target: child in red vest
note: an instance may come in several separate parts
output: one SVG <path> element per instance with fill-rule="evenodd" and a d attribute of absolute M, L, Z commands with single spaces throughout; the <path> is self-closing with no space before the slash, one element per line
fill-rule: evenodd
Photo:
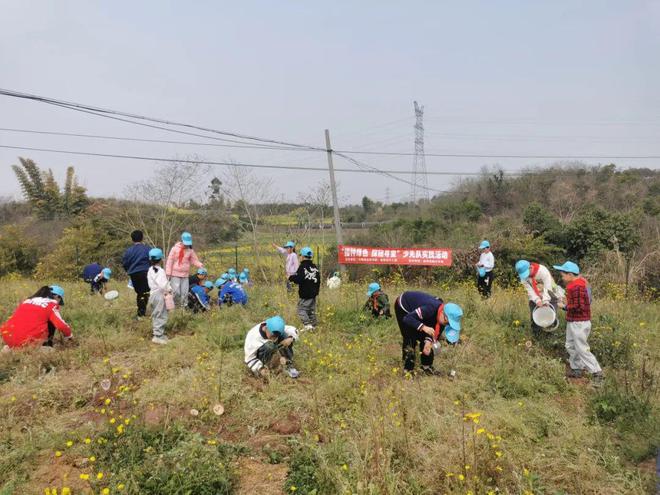
<path fill-rule="evenodd" d="M 561 265 L 552 266 L 561 273 L 562 279 L 566 285 L 566 299 L 559 302 L 559 307 L 566 310 L 566 318 L 567 322 L 565 346 L 569 354 L 569 362 L 571 369 L 569 376 L 574 378 L 581 377 L 584 369 L 592 375 L 594 386 L 600 386 L 603 381 L 602 370 L 596 358 L 591 352 L 587 341 L 591 330 L 591 294 L 589 285 L 585 278 L 580 275 L 580 270 L 577 264 L 568 261 Z"/>

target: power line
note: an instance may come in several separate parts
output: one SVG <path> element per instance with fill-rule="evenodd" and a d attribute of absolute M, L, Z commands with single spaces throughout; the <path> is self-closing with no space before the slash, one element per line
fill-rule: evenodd
<path fill-rule="evenodd" d="M 280 150 L 310 152 L 316 150 L 307 150 L 303 148 L 293 148 L 281 146 L 271 146 L 256 144 L 231 144 L 209 143 L 194 141 L 183 141 L 158 139 L 138 138 L 123 136 L 113 136 L 79 133 L 74 133 L 54 131 L 45 131 L 25 129 L 7 128 L 0 128 L 0 131 L 7 132 L 60 136 L 99 139 L 124 141 L 156 143 L 163 144 L 175 144 L 234 148 L 273 150 Z"/>
<path fill-rule="evenodd" d="M 11 97 L 30 100 L 57 106 L 77 111 L 85 111 L 88 113 L 94 113 L 99 116 L 112 115 L 125 117 L 137 120 L 144 120 L 172 126 L 183 127 L 228 136 L 245 140 L 303 148 L 327 151 L 317 147 L 309 146 L 277 140 L 246 135 L 233 132 L 219 130 L 196 125 L 161 119 L 109 109 L 78 103 L 65 101 L 47 97 L 5 89 L 0 89 L 0 94 Z"/>
<path fill-rule="evenodd" d="M 285 165 L 250 164 L 246 163 L 234 162 L 199 160 L 158 157 L 104 153 L 79 151 L 7 145 L 2 144 L 0 148 L 28 151 L 44 152 L 73 155 L 137 160 L 161 162 L 175 162 L 205 165 L 232 166 L 251 168 L 278 169 L 308 171 L 318 171 L 327 172 L 327 167 L 310 167 Z M 409 171 L 399 170 L 381 170 L 361 163 L 349 157 L 338 154 L 336 155 L 347 159 L 361 168 L 356 169 L 350 168 L 335 168 L 335 171 L 341 172 L 378 174 L 390 176 L 390 174 L 409 174 Z M 426 172 L 431 175 L 445 175 L 449 176 L 462 175 L 472 175 L 477 176 L 482 173 L 471 173 L 461 172 L 457 173 L 449 172 Z M 408 183 L 409 182 L 401 178 L 392 176 L 392 178 Z"/>
<path fill-rule="evenodd" d="M 536 159 L 659 159 L 660 155 L 541 155 L 489 154 L 462 154 L 440 153 L 423 153 L 425 157 L 471 158 L 505 158 Z M 415 156 L 415 153 L 405 152 L 370 151 L 348 150 L 334 150 L 338 153 L 376 155 L 405 156 Z"/>
<path fill-rule="evenodd" d="M 0 131 L 9 132 L 59 136 L 125 141 L 204 146 L 282 151 L 300 151 L 305 152 L 326 151 L 322 150 L 293 147 L 258 144 L 248 144 L 243 142 L 164 128 L 147 124 L 121 119 L 117 119 L 127 122 L 163 130 L 209 139 L 237 144 L 226 144 L 156 139 L 136 138 L 125 136 L 114 136 L 91 134 L 11 128 L 0 128 Z M 620 159 L 659 159 L 660 155 L 620 155 L 616 156 L 598 155 L 494 155 L 434 153 L 424 152 L 423 157 L 474 158 L 505 158 L 538 159 L 605 159 L 609 158 Z M 399 156 L 415 156 L 415 153 L 403 152 L 375 151 L 369 151 L 349 149 L 341 150 L 332 150 L 336 153 Z"/>

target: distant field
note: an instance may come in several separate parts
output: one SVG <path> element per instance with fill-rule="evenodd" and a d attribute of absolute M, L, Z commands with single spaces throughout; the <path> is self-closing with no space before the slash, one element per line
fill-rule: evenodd
<path fill-rule="evenodd" d="M 267 384 L 249 376 L 243 364 L 243 336 L 253 324 L 277 312 L 296 325 L 295 298 L 279 286 L 254 287 L 248 308 L 231 307 L 203 315 L 173 313 L 169 326 L 170 344 L 161 348 L 150 343 L 150 321 L 132 321 L 134 295 L 121 284 L 112 282 L 122 295 L 114 304 L 89 296 L 83 284 L 66 285 L 68 296 L 62 315 L 73 325 L 77 344 L 48 354 L 35 350 L 0 355 L 0 494 L 283 494 L 492 494 L 654 494 L 654 445 L 658 444 L 657 362 L 660 357 L 658 306 L 644 301 L 596 300 L 592 348 L 605 367 L 606 387 L 594 391 L 586 380 L 565 380 L 563 333 L 531 335 L 524 293 L 496 289 L 493 299 L 483 302 L 470 285 L 435 287 L 430 290 L 463 305 L 466 317 L 461 345 L 444 349 L 435 364 L 442 371 L 456 370 L 456 377 L 406 378 L 401 373 L 400 335 L 394 321 L 373 322 L 360 313 L 366 287 L 349 283 L 336 292 L 323 291 L 320 300 L 321 325 L 316 332 L 304 334 L 295 348 L 297 365 L 303 375 L 296 381 L 277 375 Z M 6 318 L 16 303 L 36 288 L 23 282 L 0 283 L 1 317 Z M 226 412 L 219 417 L 212 409 L 221 402 Z M 405 287 L 386 287 L 393 297 Z"/>

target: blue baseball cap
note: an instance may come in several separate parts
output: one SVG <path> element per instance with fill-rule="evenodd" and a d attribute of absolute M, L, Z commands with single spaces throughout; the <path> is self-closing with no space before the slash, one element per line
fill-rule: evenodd
<path fill-rule="evenodd" d="M 149 256 L 150 260 L 160 260 L 164 257 L 163 251 L 159 248 L 152 248 L 149 252 Z"/>
<path fill-rule="evenodd" d="M 200 275 L 207 275 L 208 273 L 208 271 L 204 268 L 200 268 L 197 270 L 197 274 Z"/>
<path fill-rule="evenodd" d="M 313 252 L 311 248 L 309 247 L 303 247 L 300 252 L 301 256 L 309 258 L 312 258 L 313 256 Z"/>
<path fill-rule="evenodd" d="M 109 268 L 104 268 L 102 271 L 103 277 L 108 280 L 110 279 L 112 274 L 112 270 Z"/>
<path fill-rule="evenodd" d="M 182 243 L 186 246 L 192 246 L 193 244 L 192 235 L 188 232 L 183 232 L 181 237 Z"/>
<path fill-rule="evenodd" d="M 515 269 L 521 281 L 527 279 L 530 275 L 530 265 L 529 261 L 523 260 L 519 260 L 515 265 Z"/>
<path fill-rule="evenodd" d="M 483 249 L 490 248 L 490 244 L 488 240 L 484 240 L 480 243 L 479 248 L 479 249 Z"/>
<path fill-rule="evenodd" d="M 285 322 L 283 318 L 278 315 L 267 319 L 265 322 L 267 328 L 271 333 L 276 334 L 283 335 L 285 328 Z"/>
<path fill-rule="evenodd" d="M 575 263 L 570 261 L 566 261 L 564 264 L 560 265 L 553 265 L 553 268 L 561 272 L 572 273 L 570 274 L 578 275 L 580 274 L 580 270 L 579 266 Z"/>
<path fill-rule="evenodd" d="M 215 284 L 217 287 L 221 287 L 223 285 L 229 280 L 229 276 L 227 273 L 224 273 L 216 280 Z"/>
<path fill-rule="evenodd" d="M 204 283 L 204 287 L 210 290 L 212 290 L 214 287 L 213 283 L 209 281 L 205 281 Z"/>
<path fill-rule="evenodd" d="M 52 294 L 60 297 L 62 301 L 62 305 L 64 304 L 64 300 L 65 292 L 63 288 L 57 285 L 51 285 L 53 286 L 49 286 L 49 288 Z"/>
<path fill-rule="evenodd" d="M 380 284 L 375 282 L 369 284 L 367 294 L 367 296 L 371 297 L 375 292 L 380 290 L 381 288 Z"/>
<path fill-rule="evenodd" d="M 461 330 L 461 320 L 463 315 L 463 311 L 460 306 L 454 303 L 446 303 L 444 306 L 444 314 L 448 319 L 450 327 L 458 332 L 462 331 Z"/>
<path fill-rule="evenodd" d="M 450 327 L 445 327 L 444 334 L 445 332 L 445 338 L 449 343 L 454 344 L 459 341 L 460 335 L 460 331 L 457 330 L 452 327 L 448 326 Z"/>
<path fill-rule="evenodd" d="M 286 248 L 293 248 L 295 247 L 295 243 L 293 241 L 289 241 L 283 246 Z"/>

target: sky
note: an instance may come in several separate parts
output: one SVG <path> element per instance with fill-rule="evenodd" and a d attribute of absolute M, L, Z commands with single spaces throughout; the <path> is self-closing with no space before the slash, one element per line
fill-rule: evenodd
<path fill-rule="evenodd" d="M 329 129 L 334 150 L 414 152 L 414 99 L 424 105 L 425 147 L 427 153 L 487 155 L 580 155 L 623 156 L 660 155 L 660 2 L 656 1 L 418 1 L 305 2 L 244 0 L 240 2 L 114 1 L 0 1 L 0 88 L 13 90 L 243 134 L 320 147 L 324 147 L 324 129 Z M 168 158 L 196 155 L 212 161 L 327 167 L 326 153 L 319 152 L 240 149 L 195 145 L 129 142 L 31 134 L 0 130 L 0 145 Z M 21 197 L 11 166 L 19 156 L 29 157 L 61 179 L 67 166 L 72 165 L 91 195 L 121 197 L 129 185 L 153 176 L 157 162 L 68 155 L 0 148 L 0 198 Z M 114 121 L 33 102 L 0 96 L 0 128 L 190 141 L 203 140 Z M 358 202 L 363 195 L 379 200 L 401 201 L 410 197 L 410 185 L 384 176 L 338 172 L 341 203 Z M 427 171 L 474 172 L 496 165 L 511 171 L 553 163 L 552 158 L 460 158 L 426 157 Z M 272 180 L 272 194 L 291 200 L 314 189 L 329 176 L 326 171 L 258 170 L 258 177 Z M 353 155 L 356 159 L 379 169 L 412 170 L 413 156 Z M 613 162 L 622 167 L 660 167 L 660 159 L 602 159 L 583 159 L 592 164 Z M 435 191 L 447 190 L 462 177 L 430 175 L 427 186 Z M 335 156 L 336 168 L 355 168 L 354 164 Z M 223 167 L 213 167 L 212 175 L 222 175 Z"/>

